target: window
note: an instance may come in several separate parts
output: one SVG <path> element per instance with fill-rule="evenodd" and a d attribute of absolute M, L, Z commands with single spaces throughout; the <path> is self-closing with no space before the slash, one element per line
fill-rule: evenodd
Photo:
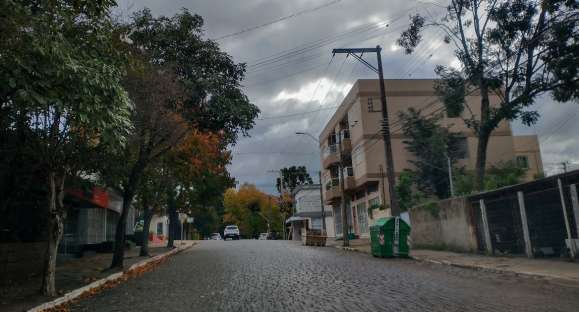
<path fill-rule="evenodd" d="M 365 192 L 366 191 L 362 190 L 355 193 L 355 199 L 357 200 L 365 198 Z"/>
<path fill-rule="evenodd" d="M 361 203 L 356 206 L 356 208 L 359 233 L 368 233 L 368 225 L 367 212 L 366 205 L 365 203 Z"/>
<path fill-rule="evenodd" d="M 328 141 L 328 145 L 333 145 L 337 143 L 336 136 L 336 135 L 337 134 L 333 133 L 329 136 Z"/>
<path fill-rule="evenodd" d="M 455 150 L 450 152 L 453 152 L 455 158 L 458 159 L 464 159 L 468 158 L 468 142 L 466 137 L 457 137 L 455 143 Z"/>
<path fill-rule="evenodd" d="M 311 229 L 316 230 L 321 230 L 322 228 L 322 219 L 320 218 L 311 218 Z"/>
<path fill-rule="evenodd" d="M 362 163 L 364 159 L 364 155 L 363 144 L 360 144 L 354 148 L 352 155 L 352 160 L 353 158 L 354 165 L 359 165 Z"/>
<path fill-rule="evenodd" d="M 373 193 L 378 191 L 378 184 L 372 184 L 367 186 L 367 193 Z"/>
<path fill-rule="evenodd" d="M 163 235 L 163 224 L 162 222 L 158 222 L 157 225 L 157 235 Z"/>
<path fill-rule="evenodd" d="M 370 199 L 368 202 L 370 208 L 375 207 L 381 206 L 380 205 L 380 199 L 379 197 L 375 197 L 375 198 Z"/>
<path fill-rule="evenodd" d="M 529 164 L 528 157 L 526 156 L 516 156 L 516 162 L 517 166 L 521 168 L 527 169 L 529 168 Z"/>

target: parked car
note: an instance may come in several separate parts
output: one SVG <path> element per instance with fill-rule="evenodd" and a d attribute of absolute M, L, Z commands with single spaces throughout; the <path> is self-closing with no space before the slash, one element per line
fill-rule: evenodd
<path fill-rule="evenodd" d="M 262 240 L 268 240 L 269 238 L 269 234 L 267 233 L 260 233 L 259 238 L 257 239 Z"/>
<path fill-rule="evenodd" d="M 229 225 L 225 227 L 224 232 L 224 237 L 225 239 L 230 238 L 235 240 L 239 240 L 240 238 L 240 233 L 239 229 L 237 225 Z"/>
<path fill-rule="evenodd" d="M 209 239 L 212 240 L 223 240 L 223 239 L 220 233 L 212 233 Z"/>

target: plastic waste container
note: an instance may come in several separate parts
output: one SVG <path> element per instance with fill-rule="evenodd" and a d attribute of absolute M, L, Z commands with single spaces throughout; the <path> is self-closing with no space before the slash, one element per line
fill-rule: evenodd
<path fill-rule="evenodd" d="M 408 257 L 409 253 L 408 238 L 411 228 L 406 222 L 399 217 L 380 218 L 376 222 L 370 229 L 371 241 L 371 247 L 372 255 L 376 257 Z"/>

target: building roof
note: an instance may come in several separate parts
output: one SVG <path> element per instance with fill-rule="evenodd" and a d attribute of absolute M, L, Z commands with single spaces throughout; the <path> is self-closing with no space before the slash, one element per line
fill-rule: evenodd
<path fill-rule="evenodd" d="M 293 190 L 292 195 L 293 196 L 294 196 L 300 191 L 305 190 L 320 189 L 321 185 L 319 184 L 305 184 L 303 185 L 299 185 Z"/>

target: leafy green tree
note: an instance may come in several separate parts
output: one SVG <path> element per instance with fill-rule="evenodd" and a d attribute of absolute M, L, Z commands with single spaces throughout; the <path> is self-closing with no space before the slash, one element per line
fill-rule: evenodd
<path fill-rule="evenodd" d="M 282 212 L 287 215 L 291 215 L 293 212 L 293 199 L 291 195 L 293 191 L 297 186 L 302 185 L 313 184 L 313 181 L 307 170 L 305 166 L 292 166 L 290 167 L 283 168 L 279 171 L 281 172 L 281 177 L 276 179 L 276 187 L 278 191 L 282 196 L 281 197 L 280 205 L 282 206 Z"/>
<path fill-rule="evenodd" d="M 438 20 L 432 20 L 419 15 L 412 16 L 410 27 L 402 33 L 398 41 L 408 54 L 413 52 L 422 39 L 422 30 L 427 27 L 437 27 L 445 32 L 444 41 L 452 46 L 461 66 L 460 70 L 438 65 L 435 71 L 441 78 L 435 88 L 443 101 L 449 114 L 455 117 L 461 116 L 478 137 L 476 168 L 476 187 L 481 191 L 484 187 L 484 181 L 488 142 L 492 132 L 502 121 L 520 119 L 527 125 L 535 123 L 539 117 L 539 113 L 528 108 L 542 94 L 551 94 L 556 101 L 579 100 L 579 77 L 577 67 L 579 55 L 578 2 L 566 0 L 452 0 L 447 8 L 447 14 Z M 480 111 L 476 112 L 467 105 L 466 97 L 476 91 L 480 92 Z M 500 99 L 498 105 L 491 105 L 490 96 L 497 94 Z M 470 112 L 462 114 L 466 107 Z"/>
<path fill-rule="evenodd" d="M 499 163 L 489 168 L 485 177 L 484 186 L 484 190 L 492 190 L 522 183 L 526 172 L 526 169 L 519 167 L 512 161 Z M 472 172 L 468 172 L 463 169 L 458 171 L 455 177 L 455 181 L 456 193 L 460 195 L 467 195 L 477 191 L 475 187 L 475 180 L 476 178 Z"/>
<path fill-rule="evenodd" d="M 442 199 L 450 196 L 450 191 L 448 171 L 448 156 L 451 160 L 451 164 L 455 162 L 456 156 L 458 149 L 457 143 L 458 137 L 447 129 L 439 125 L 439 121 L 443 118 L 441 113 L 428 118 L 421 116 L 420 111 L 411 108 L 406 112 L 401 112 L 399 116 L 402 123 L 402 131 L 408 139 L 403 141 L 406 145 L 406 149 L 414 155 L 415 159 L 410 161 L 416 168 L 415 173 L 416 175 L 415 180 L 420 190 L 428 194 L 433 194 Z"/>
<path fill-rule="evenodd" d="M 133 119 L 136 128 L 131 145 L 120 158 L 125 160 L 120 162 L 125 168 L 122 175 L 115 174 L 117 183 L 123 190 L 123 212 L 117 226 L 115 240 L 115 250 L 111 267 L 122 267 L 124 256 L 124 246 L 127 211 L 131 204 L 138 184 L 145 170 L 150 163 L 158 161 L 182 141 L 193 130 L 220 133 L 227 144 L 234 144 L 239 134 L 246 135 L 259 111 L 255 105 L 251 104 L 241 90 L 240 85 L 245 69 L 244 64 L 235 64 L 229 55 L 219 50 L 217 43 L 202 39 L 203 19 L 184 10 L 172 17 L 153 17 L 147 8 L 134 14 L 130 23 L 121 27 L 128 43 L 127 53 L 131 55 L 137 64 L 131 75 L 126 79 L 125 84 L 136 107 L 136 113 Z M 175 188 L 168 188 L 169 193 L 176 196 L 175 190 L 178 184 L 172 184 Z M 175 223 L 172 203 L 170 215 Z M 174 203 L 172 195 L 167 199 Z"/>
<path fill-rule="evenodd" d="M 400 207 L 401 211 L 407 211 L 411 208 L 420 204 L 425 200 L 424 194 L 418 190 L 415 189 L 415 173 L 408 170 L 402 171 L 399 177 L 398 182 L 395 187 L 395 191 L 400 201 Z"/>
<path fill-rule="evenodd" d="M 52 296 L 56 295 L 54 280 L 57 248 L 63 232 L 63 221 L 65 217 L 63 202 L 65 180 L 83 170 L 90 158 L 88 152 L 98 146 L 106 145 L 109 150 L 121 147 L 130 129 L 128 97 L 121 84 L 123 58 L 115 50 L 115 38 L 108 12 L 114 1 L 1 1 L 0 32 L 0 82 L 0 105 L 6 117 L 2 117 L 3 126 L 7 126 L 26 139 L 18 153 L 35 153 L 41 161 L 40 166 L 46 178 L 47 204 L 47 248 L 44 268 L 42 293 Z"/>

